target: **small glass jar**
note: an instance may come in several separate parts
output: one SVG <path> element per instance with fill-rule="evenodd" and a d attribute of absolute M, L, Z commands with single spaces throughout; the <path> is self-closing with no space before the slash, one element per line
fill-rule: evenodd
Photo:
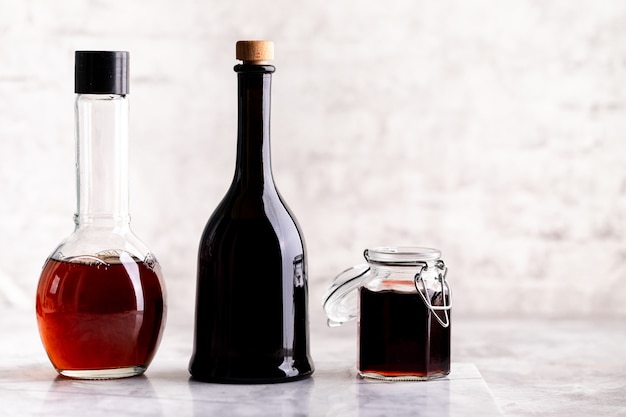
<path fill-rule="evenodd" d="M 326 295 L 324 304 L 329 326 L 335 326 L 358 317 L 358 369 L 360 377 L 387 380 L 426 380 L 446 376 L 450 371 L 450 288 L 446 280 L 447 269 L 438 250 L 418 247 L 380 247 L 363 251 L 367 264 L 358 265 L 344 271 L 335 278 Z"/>

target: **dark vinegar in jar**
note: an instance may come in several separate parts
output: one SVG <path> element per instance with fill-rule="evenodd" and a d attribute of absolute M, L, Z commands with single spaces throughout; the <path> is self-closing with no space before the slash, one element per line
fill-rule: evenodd
<path fill-rule="evenodd" d="M 447 375 L 450 370 L 450 326 L 444 327 L 439 323 L 416 292 L 402 292 L 391 290 L 373 291 L 363 286 L 360 290 L 359 349 L 359 359 L 358 368 L 362 376 L 389 378 L 426 379 Z M 433 305 L 442 306 L 442 294 L 440 292 L 430 296 Z"/>
<path fill-rule="evenodd" d="M 163 324 L 165 311 L 159 265 L 150 266 L 127 255 L 123 261 L 118 258 L 114 260 L 83 262 L 69 262 L 51 259 L 45 264 L 37 291 L 36 308 L 38 323 L 42 340 L 51 361 L 58 372 L 124 368 L 134 367 L 145 368 L 151 362 L 159 341 L 160 331 Z"/>

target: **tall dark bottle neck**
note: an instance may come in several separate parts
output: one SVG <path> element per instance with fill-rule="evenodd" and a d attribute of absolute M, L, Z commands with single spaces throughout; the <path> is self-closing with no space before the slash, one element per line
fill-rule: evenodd
<path fill-rule="evenodd" d="M 270 134 L 270 116 L 271 74 L 275 71 L 275 67 L 270 65 L 257 65 L 241 64 L 234 67 L 238 75 L 238 143 L 235 179 L 245 187 L 262 190 L 269 185 L 273 185 L 273 180 L 271 167 Z"/>

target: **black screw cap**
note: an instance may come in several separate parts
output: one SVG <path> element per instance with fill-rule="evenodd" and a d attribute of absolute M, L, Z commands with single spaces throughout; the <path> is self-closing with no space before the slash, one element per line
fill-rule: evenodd
<path fill-rule="evenodd" d="M 75 51 L 75 93 L 80 94 L 108 94 L 125 95 L 129 93 L 129 53 L 126 51 Z"/>

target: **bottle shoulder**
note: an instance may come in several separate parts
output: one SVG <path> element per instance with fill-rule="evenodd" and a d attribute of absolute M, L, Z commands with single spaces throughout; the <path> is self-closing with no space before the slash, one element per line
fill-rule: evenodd
<path fill-rule="evenodd" d="M 271 216 L 263 217 L 212 217 L 207 224 L 201 238 L 199 248 L 199 260 L 204 261 L 222 259 L 237 263 L 255 260 L 261 262 L 260 265 L 271 260 L 288 259 L 294 259 L 298 256 L 303 256 L 306 250 L 303 236 L 295 221 L 290 218 L 283 218 L 278 222 Z"/>
<path fill-rule="evenodd" d="M 50 257 L 56 259 L 63 259 L 71 257 L 117 253 L 127 253 L 141 260 L 154 256 L 144 242 L 127 227 L 117 230 L 105 228 L 89 227 L 85 228 L 81 227 L 77 227 L 72 234 L 59 244 Z"/>
<path fill-rule="evenodd" d="M 295 222 L 295 216 L 276 187 L 272 185 L 259 189 L 255 187 L 247 187 L 234 181 L 233 183 L 216 208 L 211 217 L 230 217 L 239 219 L 252 218 L 261 218 L 271 216 L 291 217 Z"/>
<path fill-rule="evenodd" d="M 252 198 L 244 195 L 236 196 L 226 196 L 221 202 L 209 218 L 206 224 L 202 239 L 206 241 L 221 238 L 225 239 L 229 236 L 247 236 L 256 240 L 274 240 L 283 241 L 302 240 L 302 235 L 299 224 L 289 208 L 282 200 Z"/>

